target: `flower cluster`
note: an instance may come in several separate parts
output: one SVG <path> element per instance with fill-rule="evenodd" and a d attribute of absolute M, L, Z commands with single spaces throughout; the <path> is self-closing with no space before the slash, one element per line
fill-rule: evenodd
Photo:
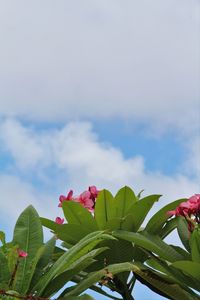
<path fill-rule="evenodd" d="M 66 196 L 62 195 L 60 195 L 59 199 L 59 203 L 58 207 L 62 207 L 63 202 L 68 201 L 72 201 L 80 203 L 80 204 L 91 212 L 93 212 L 97 196 L 98 196 L 99 192 L 99 190 L 97 190 L 96 186 L 89 186 L 88 190 L 83 192 L 78 196 L 73 196 L 73 192 L 71 189 Z M 55 220 L 56 223 L 59 224 L 63 224 L 64 220 L 59 217 L 58 216 Z"/>
<path fill-rule="evenodd" d="M 191 232 L 195 224 L 200 224 L 200 194 L 196 194 L 191 197 L 185 202 L 182 202 L 175 210 L 169 211 L 167 212 L 168 216 L 183 216 L 188 222 L 189 228 Z"/>

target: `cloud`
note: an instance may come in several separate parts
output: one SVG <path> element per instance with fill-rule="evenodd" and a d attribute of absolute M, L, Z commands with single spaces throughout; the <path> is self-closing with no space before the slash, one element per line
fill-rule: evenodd
<path fill-rule="evenodd" d="M 62 0 L 57 3 L 50 1 L 35 1 L 27 5 L 26 1 L 22 0 L 14 3 L 8 0 L 2 4 L 0 15 L 0 34 L 1 38 L 0 61 L 1 66 L 0 75 L 0 116 L 15 116 L 29 120 L 41 122 L 62 122 L 84 118 L 91 120 L 105 118 L 109 119 L 116 118 L 147 123 L 149 127 L 161 131 L 171 129 L 177 129 L 189 135 L 198 128 L 199 84 L 199 18 L 196 13 L 199 8 L 199 0 L 171 0 L 163 2 L 156 0 L 151 3 L 147 0 L 141 1 L 128 1 L 124 2 L 113 0 L 75 1 L 71 2 Z"/>
<path fill-rule="evenodd" d="M 141 156 L 134 156 L 127 160 L 120 150 L 110 145 L 99 140 L 97 134 L 93 131 L 91 122 L 69 122 L 63 128 L 40 131 L 35 130 L 34 127 L 26 127 L 16 120 L 9 119 L 1 123 L 0 128 L 1 143 L 3 146 L 4 151 L 8 151 L 8 154 L 13 157 L 15 165 L 12 162 L 12 168 L 7 170 L 1 174 L 0 187 L 2 199 L 7 199 L 0 202 L 0 209 L 6 215 L 10 217 L 17 216 L 22 209 L 31 202 L 37 208 L 40 215 L 47 216 L 53 218 L 60 212 L 57 206 L 59 194 L 65 193 L 67 189 L 73 188 L 78 193 L 87 188 L 89 185 L 94 184 L 101 188 L 107 188 L 115 193 L 122 185 L 129 185 L 138 192 L 145 187 L 145 194 L 156 193 L 160 193 L 165 196 L 156 207 L 157 209 L 169 202 L 181 197 L 188 197 L 198 191 L 199 187 L 196 177 L 192 179 L 183 173 L 176 174 L 173 176 L 167 176 L 159 171 L 151 172 L 145 168 L 145 159 Z"/>

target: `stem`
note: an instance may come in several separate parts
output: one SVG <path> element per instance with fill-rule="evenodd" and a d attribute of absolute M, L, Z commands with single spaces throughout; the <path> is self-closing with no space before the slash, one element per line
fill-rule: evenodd
<path fill-rule="evenodd" d="M 11 288 L 15 278 L 17 270 L 19 264 L 19 260 L 18 260 L 15 265 L 14 271 L 13 272 L 11 276 L 11 279 L 9 283 L 9 288 Z"/>
<path fill-rule="evenodd" d="M 133 297 L 129 291 L 128 289 L 126 292 L 125 290 L 123 294 L 121 294 L 124 300 L 134 300 L 134 298 Z"/>
<path fill-rule="evenodd" d="M 31 295 L 27 295 L 23 296 L 17 295 L 7 292 L 4 290 L 0 290 L 0 295 L 4 296 L 8 296 L 14 298 L 28 300 L 49 300 L 48 298 L 36 297 Z"/>
<path fill-rule="evenodd" d="M 128 287 L 126 283 L 125 285 L 119 278 L 115 277 L 113 280 L 117 289 L 119 294 L 122 296 L 123 300 L 134 300 L 134 298 L 131 294 L 131 289 L 130 291 Z"/>

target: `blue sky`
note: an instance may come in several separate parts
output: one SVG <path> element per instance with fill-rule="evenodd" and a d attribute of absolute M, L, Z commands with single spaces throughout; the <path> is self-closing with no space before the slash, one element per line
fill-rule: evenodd
<path fill-rule="evenodd" d="M 71 188 L 79 193 L 93 183 L 100 188 L 108 188 L 114 193 L 123 185 L 129 185 L 137 192 L 144 188 L 146 194 L 155 193 L 163 194 L 162 199 L 152 211 L 155 211 L 170 201 L 200 192 L 199 180 L 200 174 L 200 97 L 199 82 L 200 78 L 199 13 L 199 0 L 169 0 L 164 2 L 159 0 L 127 1 L 112 0 L 60 1 L 45 0 L 28 3 L 24 0 L 14 1 L 6 0 L 1 3 L 0 14 L 0 153 L 1 227 L 10 235 L 17 217 L 22 210 L 31 203 L 36 207 L 40 215 L 52 218 L 60 214 L 57 204 L 59 195 L 65 193 Z M 162 298 L 138 286 L 136 290 L 137 300 Z"/>

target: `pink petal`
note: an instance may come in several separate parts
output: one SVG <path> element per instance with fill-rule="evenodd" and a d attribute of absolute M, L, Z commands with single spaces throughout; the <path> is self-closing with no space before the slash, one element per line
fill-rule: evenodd
<path fill-rule="evenodd" d="M 55 222 L 55 223 L 59 224 L 63 224 L 64 223 L 64 219 L 59 217 L 56 217 Z"/>
<path fill-rule="evenodd" d="M 97 186 L 89 186 L 89 189 L 88 189 L 90 192 L 92 196 L 92 197 L 96 198 L 97 197 L 99 192 L 96 187 Z"/>
<path fill-rule="evenodd" d="M 60 203 L 59 203 L 58 207 L 62 207 L 62 203 L 65 201 L 69 201 L 74 199 L 72 199 L 73 193 L 73 192 L 74 191 L 70 190 L 67 195 L 68 196 L 60 195 L 59 200 Z"/>
<path fill-rule="evenodd" d="M 171 217 L 172 216 L 176 215 L 176 211 L 174 210 L 170 211 L 169 212 L 168 210 L 167 215 Z"/>
<path fill-rule="evenodd" d="M 66 200 L 71 200 L 73 195 L 73 190 L 70 190 L 68 193 L 66 198 L 68 199 Z"/>
<path fill-rule="evenodd" d="M 28 256 L 28 253 L 24 251 L 19 249 L 18 252 L 18 256 L 20 257 L 24 257 L 24 258 Z"/>

